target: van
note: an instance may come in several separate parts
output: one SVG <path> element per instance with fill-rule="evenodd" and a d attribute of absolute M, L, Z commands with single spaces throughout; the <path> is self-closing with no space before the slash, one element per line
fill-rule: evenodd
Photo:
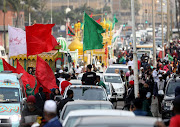
<path fill-rule="evenodd" d="M 21 115 L 23 108 L 23 101 L 25 97 L 25 93 L 23 85 L 21 78 L 22 74 L 18 74 L 9 72 L 1 72 L 0 75 L 0 126 L 4 126 L 17 127 L 20 125 Z"/>

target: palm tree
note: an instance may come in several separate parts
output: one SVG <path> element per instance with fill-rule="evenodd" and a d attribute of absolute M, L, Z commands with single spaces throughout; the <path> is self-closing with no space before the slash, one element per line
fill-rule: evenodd
<path fill-rule="evenodd" d="M 39 8 L 40 2 L 39 0 L 23 0 L 25 5 L 24 6 L 28 13 L 29 17 L 29 27 L 31 24 L 31 13 L 33 9 L 36 10 Z"/>

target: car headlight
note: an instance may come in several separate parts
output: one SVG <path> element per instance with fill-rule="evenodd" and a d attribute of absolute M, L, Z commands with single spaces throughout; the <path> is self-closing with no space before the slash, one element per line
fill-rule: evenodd
<path fill-rule="evenodd" d="M 10 118 L 11 122 L 17 122 L 21 120 L 21 115 L 12 115 Z"/>

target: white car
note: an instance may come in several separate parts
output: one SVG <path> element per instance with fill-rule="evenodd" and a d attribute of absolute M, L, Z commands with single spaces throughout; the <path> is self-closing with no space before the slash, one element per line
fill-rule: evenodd
<path fill-rule="evenodd" d="M 116 98 L 117 94 L 117 92 L 116 94 L 114 87 L 113 89 L 112 83 L 108 82 L 106 82 L 104 83 L 106 87 L 106 91 L 108 96 L 108 98 L 113 105 L 116 110 L 117 107 L 117 96 Z"/>
<path fill-rule="evenodd" d="M 72 91 L 73 89 L 74 95 L 73 100 L 96 100 L 103 101 L 107 101 L 109 100 L 107 96 L 106 90 L 101 86 L 89 85 L 71 85 L 69 86 L 65 89 L 65 91 L 63 97 L 64 98 L 68 97 L 67 96 L 67 90 L 71 89 Z"/>
<path fill-rule="evenodd" d="M 125 64 L 115 64 L 108 66 L 108 67 L 105 72 L 106 73 L 115 73 L 115 70 L 118 69 L 119 69 L 119 73 L 121 69 L 122 70 L 124 71 L 122 72 L 127 72 L 128 70 L 128 66 Z"/>
<path fill-rule="evenodd" d="M 120 74 L 109 73 L 105 73 L 104 76 L 105 83 L 106 82 L 108 82 L 112 83 L 113 87 L 114 88 L 116 93 L 117 93 L 117 99 L 123 99 L 125 91 L 125 82 L 123 82 L 120 76 Z"/>
<path fill-rule="evenodd" d="M 107 109 L 105 110 L 109 109 L 113 109 L 113 106 L 111 102 L 107 101 L 90 101 L 78 100 L 74 100 L 76 101 L 69 102 L 65 105 L 60 113 L 60 121 L 63 122 L 70 111 L 79 110 L 86 109 L 90 110 L 88 109 L 100 109 L 98 110 L 103 109 Z"/>
<path fill-rule="evenodd" d="M 99 110 L 95 109 L 97 110 L 91 109 L 93 110 L 80 110 L 72 111 L 68 114 L 63 123 L 63 127 L 74 127 L 75 124 L 77 119 L 81 118 L 82 117 L 88 117 L 92 116 L 90 117 L 97 116 L 124 116 L 135 117 L 135 114 L 133 112 L 120 110 Z"/>
<path fill-rule="evenodd" d="M 82 81 L 81 80 L 71 79 L 69 82 L 73 85 L 82 85 Z"/>

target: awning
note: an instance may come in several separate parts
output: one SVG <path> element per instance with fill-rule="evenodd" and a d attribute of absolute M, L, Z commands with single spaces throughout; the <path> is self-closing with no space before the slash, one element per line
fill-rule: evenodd
<path fill-rule="evenodd" d="M 49 52 L 43 52 L 45 53 L 37 54 L 44 60 L 49 60 L 47 61 L 51 60 L 53 61 L 57 58 L 58 54 L 58 51 L 57 50 L 53 50 Z M 15 59 L 21 60 L 19 59 L 23 60 L 27 60 L 27 56 L 26 54 L 21 54 L 17 56 L 11 56 L 10 59 L 17 60 Z M 37 58 L 37 56 L 36 55 L 32 55 L 28 57 L 28 59 L 32 60 L 36 60 Z"/>

